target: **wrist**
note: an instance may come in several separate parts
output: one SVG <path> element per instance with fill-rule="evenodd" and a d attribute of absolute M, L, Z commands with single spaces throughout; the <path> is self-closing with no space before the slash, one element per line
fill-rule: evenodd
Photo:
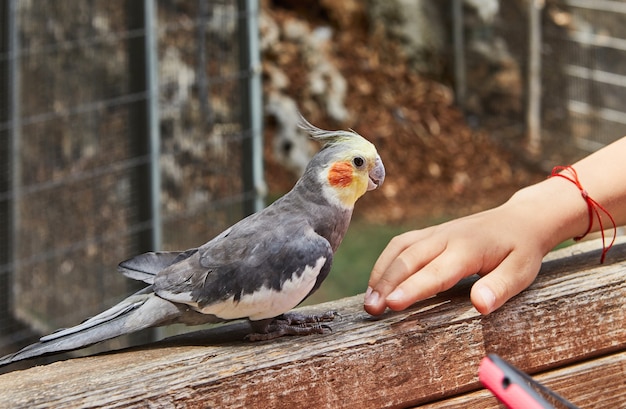
<path fill-rule="evenodd" d="M 587 204 L 576 186 L 566 180 L 559 178 L 551 178 L 522 189 L 514 194 L 505 205 L 516 208 L 515 213 L 520 215 L 519 222 L 525 224 L 527 228 L 531 230 L 537 243 L 545 254 L 564 241 L 584 234 L 589 225 L 589 213 Z"/>

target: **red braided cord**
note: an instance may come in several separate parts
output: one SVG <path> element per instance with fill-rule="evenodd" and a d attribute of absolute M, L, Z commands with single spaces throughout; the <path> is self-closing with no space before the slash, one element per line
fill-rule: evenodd
<path fill-rule="evenodd" d="M 580 182 L 576 171 L 572 166 L 568 165 L 569 166 L 555 166 L 553 169 L 550 177 L 561 177 L 575 184 L 579 190 L 588 207 L 589 223 L 588 227 L 584 234 L 581 235 L 574 238 L 576 241 L 580 240 L 588 234 L 592 230 L 594 218 L 594 214 L 597 219 L 599 224 L 603 247 L 600 263 L 603 263 L 605 259 L 606 254 L 614 244 L 617 234 L 617 227 L 613 217 L 602 205 L 589 196 L 588 192 L 583 187 Z M 607 246 L 606 243 L 602 219 L 601 210 L 610 220 L 613 226 L 613 237 L 610 243 Z M 572 176 L 562 173 L 567 170 Z"/>

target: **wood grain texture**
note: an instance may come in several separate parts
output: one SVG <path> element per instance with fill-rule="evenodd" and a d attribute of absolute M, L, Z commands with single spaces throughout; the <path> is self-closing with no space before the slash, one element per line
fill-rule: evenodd
<path fill-rule="evenodd" d="M 562 396 L 580 408 L 590 409 L 601 408 L 626 408 L 626 352 L 619 352 L 599 358 L 593 359 L 536 375 L 535 379 Z M 482 390 L 447 399 L 418 406 L 421 409 L 496 409 L 502 407 L 492 395 L 486 390 Z"/>
<path fill-rule="evenodd" d="M 459 396 L 481 388 L 477 378 L 478 363 L 486 353 L 495 352 L 529 373 L 544 372 L 626 350 L 626 311 L 623 307 L 626 293 L 626 243 L 615 246 L 604 265 L 599 265 L 598 242 L 562 250 L 548 257 L 536 282 L 526 291 L 489 316 L 480 316 L 470 304 L 468 296 L 472 280 L 467 280 L 439 296 L 420 302 L 403 312 L 388 312 L 376 320 L 362 311 L 362 295 L 302 309 L 306 312 L 337 310 L 343 317 L 331 324 L 333 330 L 331 334 L 286 338 L 258 343 L 241 341 L 248 330 L 247 323 L 236 323 L 180 336 L 147 346 L 91 357 L 70 360 L 0 375 L 0 401 L 11 407 L 147 407 L 228 408 L 257 407 L 290 408 L 296 407 L 359 408 L 407 407 Z"/>

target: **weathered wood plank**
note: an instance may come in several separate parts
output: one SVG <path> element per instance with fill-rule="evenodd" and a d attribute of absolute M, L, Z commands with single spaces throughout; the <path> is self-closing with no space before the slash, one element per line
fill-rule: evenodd
<path fill-rule="evenodd" d="M 344 318 L 332 324 L 334 333 L 318 336 L 285 338 L 261 343 L 248 343 L 240 340 L 248 329 L 244 322 L 194 333 L 145 347 L 103 355 L 60 362 L 0 376 L 0 401 L 11 407 L 87 407 L 104 406 L 127 407 L 257 407 L 261 405 L 277 408 L 313 406 L 318 407 L 394 407 L 420 404 L 480 389 L 476 374 L 479 361 L 487 352 L 496 352 L 524 370 L 534 373 L 617 351 L 626 350 L 626 311 L 623 307 L 626 291 L 626 245 L 620 244 L 613 249 L 605 265 L 598 265 L 599 251 L 579 253 L 580 247 L 564 250 L 545 263 L 541 274 L 533 286 L 490 316 L 483 317 L 474 310 L 468 299 L 470 280 L 441 295 L 421 302 L 401 313 L 389 312 L 379 319 L 370 318 L 362 309 L 362 295 L 304 309 L 308 311 L 336 309 Z"/>
<path fill-rule="evenodd" d="M 599 408 L 626 408 L 626 352 L 620 352 L 603 357 L 594 359 L 537 375 L 533 377 L 546 386 L 555 391 L 580 408 L 590 409 Z M 419 406 L 420 409 L 437 409 L 441 408 L 452 409 L 496 409 L 502 407 L 488 390 L 481 390 L 452 398 Z"/>

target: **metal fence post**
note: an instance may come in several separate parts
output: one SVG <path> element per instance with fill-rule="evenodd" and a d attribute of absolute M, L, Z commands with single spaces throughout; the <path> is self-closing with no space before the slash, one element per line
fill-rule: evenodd
<path fill-rule="evenodd" d="M 10 112 L 9 107 L 11 103 L 9 88 L 10 88 L 9 64 L 11 63 L 8 57 L 10 50 L 10 22 L 11 0 L 1 0 L 0 5 L 0 25 L 1 29 L 0 36 L 0 99 L 0 155 L 0 317 L 9 315 L 10 307 L 11 279 L 10 279 L 12 259 L 11 225 L 12 221 L 10 205 L 11 201 L 11 146 L 10 129 L 8 125 L 10 118 Z"/>
<path fill-rule="evenodd" d="M 261 65 L 260 58 L 259 33 L 259 7 L 258 0 L 238 0 L 238 18 L 240 53 L 240 66 L 243 74 L 240 87 L 242 98 L 241 118 L 242 130 L 248 133 L 243 142 L 243 156 L 248 159 L 243 161 L 243 173 L 244 191 L 247 195 L 244 201 L 244 214 L 250 214 L 260 210 L 264 207 L 265 184 L 263 173 L 263 150 L 262 117 Z M 247 194 L 252 191 L 252 196 Z"/>
<path fill-rule="evenodd" d="M 160 195 L 161 189 L 161 182 L 160 159 L 161 150 L 159 100 L 158 57 L 158 36 L 157 29 L 156 0 L 144 0 L 145 28 L 146 79 L 146 102 L 148 114 L 150 173 L 151 186 L 150 195 L 150 201 L 152 220 L 152 250 L 160 250 L 162 245 L 162 225 Z"/>
<path fill-rule="evenodd" d="M 130 220 L 131 227 L 136 233 L 134 237 L 137 253 L 159 250 L 161 240 L 160 199 L 160 174 L 159 167 L 160 151 L 158 105 L 158 88 L 156 35 L 155 31 L 156 23 L 154 0 L 145 0 L 141 2 L 129 0 L 127 6 L 129 30 L 143 30 L 144 36 L 134 36 L 128 40 L 128 56 L 129 92 L 137 94 L 144 93 L 145 97 L 129 105 L 129 136 L 133 142 L 133 157 L 146 159 L 138 164 L 134 174 L 132 192 L 136 206 L 135 220 Z M 146 342 L 154 339 L 154 330 L 142 335 L 134 335 L 130 338 L 135 342 Z M 129 290 L 133 291 L 144 287 L 143 283 L 129 282 Z"/>
<path fill-rule="evenodd" d="M 8 313 L 13 307 L 12 277 L 18 264 L 19 216 L 19 207 L 21 183 L 21 172 L 20 151 L 21 139 L 19 51 L 20 47 L 17 20 L 17 0 L 3 0 L 1 7 L 1 23 L 2 29 L 0 49 L 0 55 L 5 57 L 0 60 L 1 72 L 0 96 L 6 109 L 0 112 L 0 140 L 2 144 L 0 148 L 0 160 L 2 168 L 0 172 L 0 194 L 4 194 L 0 201 L 0 216 L 3 220 L 0 224 L 0 288 L 6 292 L 0 298 L 0 311 Z"/>
<path fill-rule="evenodd" d="M 198 97 L 200 105 L 200 109 L 206 129 L 211 130 L 214 124 L 214 114 L 210 102 L 210 95 L 211 91 L 207 71 L 207 43 L 206 39 L 207 33 L 207 21 L 211 12 L 209 7 L 210 3 L 205 0 L 198 0 L 198 18 L 199 22 L 197 30 L 197 52 L 198 56 L 197 71 L 197 77 Z"/>
<path fill-rule="evenodd" d="M 463 0 L 453 0 L 452 5 L 453 44 L 454 61 L 455 95 L 456 102 L 460 107 L 464 107 L 466 94 L 466 73 L 465 52 L 463 26 Z"/>
<path fill-rule="evenodd" d="M 530 153 L 537 156 L 541 150 L 541 94 L 542 90 L 541 81 L 541 47 L 542 43 L 541 36 L 541 14 L 544 4 L 544 0 L 529 0 L 529 49 L 528 74 L 528 93 L 526 113 L 527 143 L 527 148 Z"/>
<path fill-rule="evenodd" d="M 137 252 L 158 250 L 161 242 L 160 203 L 159 199 L 160 185 L 159 167 L 160 145 L 158 107 L 158 80 L 157 67 L 154 0 L 147 0 L 136 2 L 131 0 L 127 3 L 128 9 L 129 30 L 144 30 L 144 35 L 132 37 L 128 40 L 129 88 L 131 93 L 142 94 L 146 97 L 129 105 L 129 135 L 134 145 L 134 157 L 146 159 L 137 166 L 136 179 L 133 188 L 137 210 L 137 219 L 131 222 L 137 226 L 138 233 L 137 242 Z"/>

